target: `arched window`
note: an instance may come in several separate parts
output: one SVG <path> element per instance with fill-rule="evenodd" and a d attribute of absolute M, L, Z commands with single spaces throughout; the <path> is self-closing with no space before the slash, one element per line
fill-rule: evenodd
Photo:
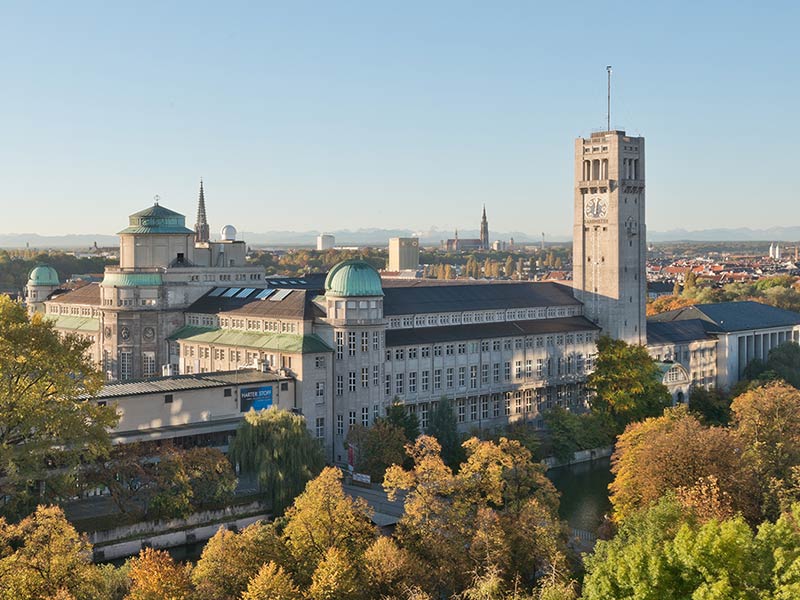
<path fill-rule="evenodd" d="M 601 166 L 601 174 L 600 179 L 604 180 L 608 179 L 608 159 L 602 159 Z"/>

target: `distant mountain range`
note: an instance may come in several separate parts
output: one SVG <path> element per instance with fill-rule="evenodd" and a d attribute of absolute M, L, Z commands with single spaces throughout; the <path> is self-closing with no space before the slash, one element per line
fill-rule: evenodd
<path fill-rule="evenodd" d="M 732 229 L 717 228 L 690 231 L 683 229 L 664 231 L 648 231 L 648 241 L 658 242 L 675 241 L 772 241 L 795 242 L 800 240 L 800 226 L 786 226 L 763 229 L 740 228 Z M 427 231 L 414 231 L 406 229 L 391 229 L 370 228 L 354 230 L 338 230 L 324 232 L 334 235 L 337 246 L 358 246 L 363 245 L 386 246 L 390 237 L 419 237 L 423 245 L 438 245 L 440 241 L 453 237 L 453 231 L 433 228 Z M 7 248 L 89 248 L 95 243 L 101 247 L 118 246 L 118 236 L 99 234 L 76 234 L 56 236 L 46 236 L 33 233 L 23 234 L 10 234 L 0 234 L 0 247 Z M 268 231 L 259 233 L 242 231 L 238 237 L 255 246 L 314 246 L 320 231 Z M 512 237 L 517 244 L 541 243 L 541 236 L 522 232 L 494 232 L 490 231 L 491 238 L 508 241 Z M 547 235 L 546 242 L 568 243 L 571 238 L 566 235 Z M 480 237 L 478 230 L 459 230 L 459 237 L 463 239 Z"/>

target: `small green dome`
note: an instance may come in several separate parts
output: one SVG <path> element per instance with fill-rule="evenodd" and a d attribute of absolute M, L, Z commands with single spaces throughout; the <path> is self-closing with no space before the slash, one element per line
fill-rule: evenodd
<path fill-rule="evenodd" d="M 29 274 L 28 281 L 28 285 L 56 286 L 60 285 L 59 277 L 55 269 L 47 265 L 39 265 L 32 270 Z"/>
<path fill-rule="evenodd" d="M 362 260 L 348 260 L 337 264 L 329 271 L 325 283 L 326 295 L 345 297 L 383 296 L 380 274 L 370 264 Z"/>

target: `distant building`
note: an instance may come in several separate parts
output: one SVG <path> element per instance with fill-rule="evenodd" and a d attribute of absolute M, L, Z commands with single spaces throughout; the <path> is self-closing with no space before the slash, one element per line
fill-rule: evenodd
<path fill-rule="evenodd" d="M 408 270 L 416 270 L 419 265 L 419 239 L 414 237 L 406 238 L 397 237 L 389 239 L 389 260 L 387 270 L 396 272 Z"/>
<path fill-rule="evenodd" d="M 335 236 L 328 234 L 321 234 L 317 236 L 316 249 L 319 251 L 323 251 L 333 249 L 335 244 Z"/>
<path fill-rule="evenodd" d="M 474 250 L 481 250 L 485 251 L 490 249 L 488 223 L 484 205 L 480 226 L 480 238 L 459 238 L 457 229 L 453 238 L 443 241 L 443 249 L 450 252 L 458 252 Z"/>

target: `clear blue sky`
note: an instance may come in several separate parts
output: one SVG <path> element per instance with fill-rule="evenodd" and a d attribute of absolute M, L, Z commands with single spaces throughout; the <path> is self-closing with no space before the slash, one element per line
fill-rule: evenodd
<path fill-rule="evenodd" d="M 800 220 L 798 176 L 800 161 L 800 11 L 796 2 L 389 2 L 85 2 L 0 2 L 0 232 L 113 233 L 125 226 L 127 214 L 148 206 L 158 193 L 164 205 L 187 214 L 193 224 L 198 181 L 204 177 L 212 231 L 228 221 L 247 231 L 390 227 L 476 227 L 482 203 L 486 202 L 491 229 L 569 234 L 572 217 L 572 140 L 604 126 L 606 64 L 614 65 L 613 125 L 647 137 L 648 228 L 653 229 L 796 225 Z"/>

